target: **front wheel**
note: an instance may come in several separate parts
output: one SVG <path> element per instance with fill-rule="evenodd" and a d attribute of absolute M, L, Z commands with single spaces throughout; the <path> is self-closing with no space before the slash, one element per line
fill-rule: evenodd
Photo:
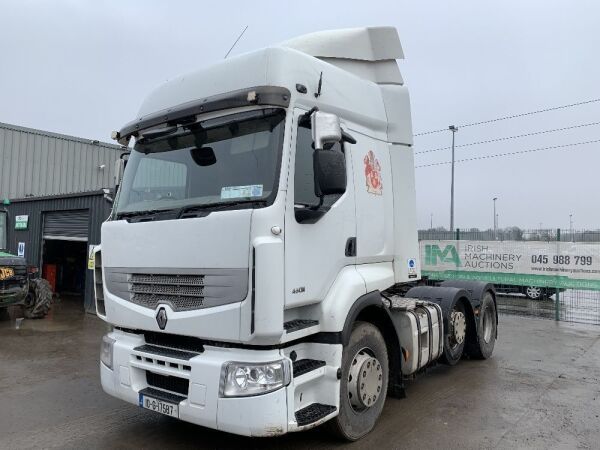
<path fill-rule="evenodd" d="M 342 370 L 340 392 L 340 405 L 339 414 L 330 423 L 333 433 L 347 440 L 352 441 L 358 440 L 372 430 L 382 411 L 387 393 L 389 374 L 388 356 L 385 342 L 379 329 L 370 323 L 362 322 L 356 322 L 351 333 L 349 345 L 344 348 L 342 359 Z"/>
<path fill-rule="evenodd" d="M 26 318 L 33 319 L 43 318 L 48 314 L 52 300 L 52 292 L 51 287 L 47 280 L 39 278 L 37 279 L 33 279 L 29 281 L 29 291 L 24 306 L 24 314 Z"/>

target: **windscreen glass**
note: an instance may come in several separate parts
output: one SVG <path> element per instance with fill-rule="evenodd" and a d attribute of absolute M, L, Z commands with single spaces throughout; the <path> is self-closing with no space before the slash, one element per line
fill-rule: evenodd
<path fill-rule="evenodd" d="M 190 206 L 261 201 L 267 204 L 271 203 L 276 195 L 284 130 L 285 111 L 278 109 L 264 109 L 220 117 L 188 125 L 166 126 L 150 132 L 138 140 L 129 158 L 116 207 L 117 214 L 174 209 Z"/>

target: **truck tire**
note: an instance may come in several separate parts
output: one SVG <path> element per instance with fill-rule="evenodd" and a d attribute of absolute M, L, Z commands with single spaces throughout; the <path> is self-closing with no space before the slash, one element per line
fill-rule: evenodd
<path fill-rule="evenodd" d="M 467 333 L 466 315 L 463 304 L 459 301 L 455 305 L 452 311 L 447 318 L 448 322 L 448 329 L 444 334 L 444 350 L 441 362 L 451 366 L 456 365 L 463 355 Z"/>
<path fill-rule="evenodd" d="M 477 343 L 470 346 L 468 350 L 471 357 L 478 359 L 487 359 L 491 357 L 494 348 L 497 335 L 497 319 L 495 302 L 491 293 L 486 291 L 481 300 L 479 319 L 477 330 Z"/>
<path fill-rule="evenodd" d="M 339 414 L 329 422 L 330 429 L 337 436 L 349 441 L 355 441 L 364 436 L 372 430 L 382 411 L 386 399 L 389 376 L 389 370 L 387 349 L 385 341 L 379 329 L 370 323 L 357 321 L 353 327 L 348 346 L 344 347 L 342 359 Z"/>
<path fill-rule="evenodd" d="M 47 280 L 39 278 L 41 279 L 33 279 L 29 281 L 29 291 L 24 306 L 24 316 L 29 319 L 37 319 L 45 317 L 48 314 L 52 300 L 52 291 L 50 285 Z"/>

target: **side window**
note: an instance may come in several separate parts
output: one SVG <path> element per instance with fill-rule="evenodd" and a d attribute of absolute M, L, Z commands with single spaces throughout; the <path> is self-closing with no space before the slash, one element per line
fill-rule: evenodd
<path fill-rule="evenodd" d="M 294 175 L 294 203 L 298 206 L 315 206 L 319 204 L 319 198 L 315 194 L 313 162 L 313 144 L 311 130 L 309 127 L 301 125 L 298 128 L 296 143 L 295 170 Z M 334 204 L 341 196 L 341 194 L 324 196 L 323 206 L 327 208 Z M 344 151 L 340 143 L 336 143 L 331 150 L 340 152 Z"/>

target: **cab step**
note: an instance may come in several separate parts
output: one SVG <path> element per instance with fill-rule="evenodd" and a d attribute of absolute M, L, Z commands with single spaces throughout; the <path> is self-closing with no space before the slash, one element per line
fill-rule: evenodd
<path fill-rule="evenodd" d="M 301 359 L 293 362 L 293 374 L 295 378 L 324 366 L 326 365 L 326 362 L 322 360 L 308 359 Z"/>
<path fill-rule="evenodd" d="M 319 324 L 318 320 L 300 319 L 295 319 L 284 323 L 284 329 L 287 334 L 293 333 L 303 329 L 318 325 Z"/>
<path fill-rule="evenodd" d="M 317 403 L 313 403 L 295 412 L 295 416 L 298 426 L 305 426 L 314 423 L 336 411 L 336 407 L 334 406 Z"/>

